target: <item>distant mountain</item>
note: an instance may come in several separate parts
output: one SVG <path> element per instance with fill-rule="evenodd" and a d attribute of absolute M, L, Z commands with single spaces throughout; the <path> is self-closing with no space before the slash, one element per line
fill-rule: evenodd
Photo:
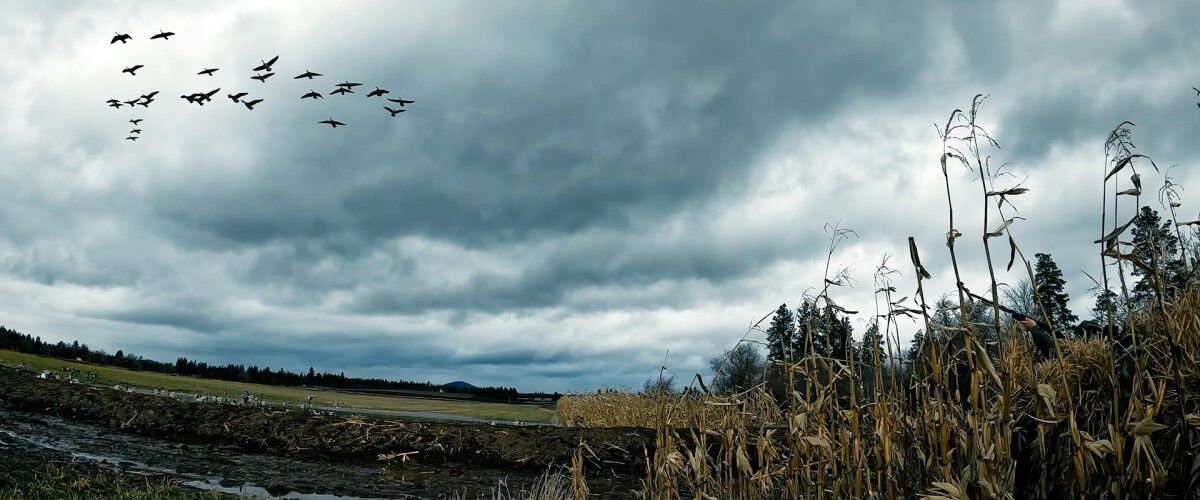
<path fill-rule="evenodd" d="M 451 389 L 462 390 L 469 390 L 476 389 L 476 386 L 464 381 L 455 381 L 445 384 L 443 384 L 442 387 Z"/>

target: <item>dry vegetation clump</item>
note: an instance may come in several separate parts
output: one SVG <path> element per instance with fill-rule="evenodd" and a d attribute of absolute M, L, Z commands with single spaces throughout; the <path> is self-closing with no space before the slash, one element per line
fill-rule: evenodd
<path fill-rule="evenodd" d="M 735 422 L 741 426 L 773 426 L 782 423 L 785 416 L 778 403 L 761 386 L 745 393 L 732 395 L 719 395 L 697 392 L 685 394 L 636 394 L 628 392 L 604 392 L 593 394 L 577 394 L 564 396 L 558 401 L 556 409 L 560 425 L 570 427 L 641 427 L 654 428 L 659 424 L 656 415 L 662 415 L 668 427 L 682 427 L 695 428 L 703 423 L 722 422 Z"/>
<path fill-rule="evenodd" d="M 1200 482 L 1200 282 L 1195 278 L 1197 255 L 1180 256 L 1191 275 L 1182 289 L 1167 290 L 1159 262 L 1142 262 L 1120 237 L 1130 225 L 1114 222 L 1120 196 L 1135 197 L 1134 210 L 1141 206 L 1137 162 L 1150 160 L 1132 150 L 1126 123 L 1120 125 L 1106 145 L 1105 192 L 1113 194 L 1112 213 L 1106 200 L 1099 243 L 1104 290 L 1119 282 L 1125 310 L 1108 312 L 1114 326 L 1102 338 L 1078 339 L 1055 337 L 1050 355 L 1037 353 L 1025 331 L 1001 322 L 998 287 L 989 248 L 986 252 L 990 297 L 977 296 L 962 283 L 955 247 L 966 230 L 956 225 L 951 203 L 946 241 L 959 297 L 954 325 L 933 321 L 934 309 L 926 301 L 925 282 L 930 276 L 911 237 L 908 243 L 916 289 L 912 299 L 892 300 L 894 271 L 881 266 L 875 280 L 885 305 L 873 321 L 887 343 L 887 353 L 868 355 L 849 348 L 843 360 L 816 354 L 812 349 L 774 362 L 762 385 L 734 395 L 709 394 L 703 385 L 684 395 L 610 393 L 566 396 L 557 405 L 560 422 L 568 427 L 638 426 L 656 429 L 657 447 L 644 453 L 643 498 L 889 498 L 1099 498 L 1194 497 Z M 940 132 L 944 148 L 940 161 L 950 202 L 949 165 L 959 164 L 980 179 L 983 210 L 1001 222 L 982 221 L 983 246 L 1004 244 L 1010 267 L 1035 275 L 1012 231 L 1018 218 L 1011 200 L 1029 191 L 1023 187 L 996 187 L 1000 174 L 989 165 L 985 148 L 994 141 L 975 123 L 982 97 L 976 96 L 968 112 L 954 111 Z M 900 354 L 897 317 L 914 319 L 926 334 L 911 354 Z M 1125 274 L 1136 267 L 1156 288 L 1152 301 L 1131 302 Z M 1135 190 L 1120 191 L 1108 181 L 1124 169 L 1133 170 Z M 844 284 L 839 273 L 812 300 L 848 313 L 830 299 L 830 288 Z M 573 485 L 584 485 L 585 467 L 572 467 Z M 980 322 L 972 297 L 982 299 L 987 313 Z M 800 324 L 798 330 L 812 332 L 812 325 Z"/>

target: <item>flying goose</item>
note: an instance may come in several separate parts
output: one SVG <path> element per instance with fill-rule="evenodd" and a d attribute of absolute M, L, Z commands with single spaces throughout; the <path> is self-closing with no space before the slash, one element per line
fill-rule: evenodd
<path fill-rule="evenodd" d="M 416 102 L 412 100 L 407 100 L 400 98 L 394 99 L 390 98 L 386 100 L 396 103 L 398 103 L 403 108 L 406 104 L 410 104 Z"/>
<path fill-rule="evenodd" d="M 382 96 L 388 93 L 389 93 L 389 91 L 384 89 L 379 89 L 381 88 L 377 87 L 366 96 L 369 97 Z"/>
<path fill-rule="evenodd" d="M 318 122 L 318 123 L 331 125 L 332 128 L 336 128 L 339 126 L 344 126 L 347 124 L 332 119 L 331 117 L 330 119 Z"/>
<path fill-rule="evenodd" d="M 155 35 L 151 36 L 150 39 L 160 39 L 169 40 L 169 36 L 173 36 L 176 34 L 173 32 L 163 32 L 160 28 L 160 33 Z"/>
<path fill-rule="evenodd" d="M 266 79 L 267 79 L 275 74 L 276 73 L 266 73 L 264 74 L 257 75 L 250 77 L 253 79 L 259 80 L 261 82 L 265 83 Z"/>
<path fill-rule="evenodd" d="M 199 75 L 204 75 L 213 76 L 214 73 L 220 69 L 218 68 L 206 68 L 196 74 Z"/>
<path fill-rule="evenodd" d="M 220 88 L 218 88 L 206 93 L 198 93 L 199 99 L 202 103 L 206 101 L 211 101 L 214 95 L 219 92 Z"/>
<path fill-rule="evenodd" d="M 122 70 L 123 73 L 128 73 L 133 76 L 136 76 L 136 71 L 145 66 L 143 65 L 139 64 L 131 67 L 128 67 Z"/>
<path fill-rule="evenodd" d="M 274 63 L 278 60 L 279 56 L 278 55 L 267 61 L 263 61 L 262 60 L 263 64 L 253 69 L 253 71 L 265 71 L 269 72 Z"/>
<path fill-rule="evenodd" d="M 314 99 L 323 99 L 323 96 L 321 94 L 314 91 L 310 90 L 310 92 L 303 95 L 302 95 L 301 99 L 309 98 Z"/>
<path fill-rule="evenodd" d="M 243 103 L 246 107 L 249 110 L 253 110 L 253 107 L 259 103 L 263 101 L 263 99 L 254 99 L 256 100 L 252 100 L 243 102 Z"/>
<path fill-rule="evenodd" d="M 399 109 L 394 109 L 390 107 L 386 106 L 382 107 L 392 115 L 390 116 L 394 117 L 398 114 L 407 111 L 403 108 Z"/>
<path fill-rule="evenodd" d="M 119 41 L 124 44 L 133 37 L 128 34 L 118 34 L 111 39 L 110 44 L 113 44 Z"/>
<path fill-rule="evenodd" d="M 312 72 L 306 69 L 306 72 L 293 78 L 298 79 L 304 78 L 311 79 L 318 76 L 324 76 L 318 73 Z"/>
<path fill-rule="evenodd" d="M 240 93 L 226 95 L 228 96 L 227 97 L 231 99 L 232 101 L 236 103 L 240 102 L 239 99 L 248 95 L 248 93 L 244 92 L 238 92 Z"/>

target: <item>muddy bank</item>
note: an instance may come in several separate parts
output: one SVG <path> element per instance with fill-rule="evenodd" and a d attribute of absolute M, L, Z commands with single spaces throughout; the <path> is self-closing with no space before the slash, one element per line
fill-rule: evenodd
<path fill-rule="evenodd" d="M 91 386 L 36 379 L 29 375 L 0 367 L 0 396 L 10 408 L 91 422 L 102 427 L 179 442 L 231 445 L 243 449 L 304 458 L 379 464 L 380 455 L 393 455 L 392 467 L 452 464 L 539 473 L 548 467 L 569 464 L 572 453 L 581 441 L 589 445 L 588 476 L 609 475 L 636 477 L 643 469 L 644 446 L 653 453 L 654 431 L 643 429 L 571 429 L 551 427 L 498 427 L 470 424 L 411 422 L 306 414 L 300 412 L 182 401 Z"/>
<path fill-rule="evenodd" d="M 82 481 L 108 486 L 102 494 L 90 495 L 92 488 L 75 496 L 82 498 L 108 498 L 112 490 L 142 488 L 162 494 L 148 495 L 157 498 L 197 497 L 201 491 L 224 495 L 229 498 L 248 496 L 283 496 L 287 498 L 359 499 L 364 498 L 438 498 L 454 494 L 490 497 L 489 493 L 501 483 L 522 487 L 532 484 L 537 478 L 535 474 L 476 467 L 410 465 L 401 471 L 375 464 L 318 461 L 263 453 L 246 452 L 229 445 L 185 444 L 109 430 L 93 425 L 46 415 L 12 410 L 0 401 L 0 464 L 28 468 L 25 474 L 0 473 L 0 487 L 22 488 L 32 492 L 28 478 L 70 476 L 42 488 L 69 490 Z M 55 466 L 68 474 L 46 472 L 50 464 Z M 54 493 L 44 497 L 58 498 L 72 495 Z"/>

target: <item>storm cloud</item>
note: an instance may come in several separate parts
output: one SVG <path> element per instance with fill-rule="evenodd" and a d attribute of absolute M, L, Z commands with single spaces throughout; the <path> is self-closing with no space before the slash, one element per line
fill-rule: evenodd
<path fill-rule="evenodd" d="M 1094 250 L 1104 137 L 1121 120 L 1133 120 L 1138 144 L 1183 185 L 1197 190 L 1200 119 L 1191 87 L 1199 83 L 1198 5 L 1177 2 L 1147 6 L 1113 0 L 1024 6 L 923 2 L 746 3 L 729 5 L 659 2 L 215 3 L 203 5 L 96 2 L 11 5 L 0 25 L 0 182 L 0 323 L 26 332 L 164 359 L 176 356 L 352 374 L 560 390 L 640 384 L 664 359 L 686 379 L 781 302 L 795 303 L 822 280 L 827 222 L 858 230 L 834 260 L 851 268 L 859 286 L 838 292 L 864 323 L 872 310 L 871 271 L 887 255 L 905 273 L 907 235 L 916 236 L 938 288 L 952 286 L 941 245 L 947 229 L 935 124 L 980 92 L 990 94 L 981 117 L 1002 147 L 991 154 L 1034 191 L 1017 203 L 1026 219 L 1013 230 L 1027 252 L 1051 252 L 1064 269 L 1076 312 L 1087 314 Z M 363 93 L 302 102 L 299 95 L 349 79 L 417 101 L 393 119 Z M 979 241 L 978 182 L 962 170 L 952 176 L 966 240 Z M 252 113 L 221 98 L 201 109 L 174 96 L 217 88 L 265 99 Z M 154 91 L 163 92 L 148 110 L 109 109 L 103 101 Z M 968 283 L 986 283 L 981 249 L 963 248 Z M 250 68 L 279 53 L 278 75 L 264 84 L 249 79 Z M 125 141 L 126 119 L 144 117 L 142 141 Z M 307 69 L 327 75 L 313 82 L 289 78 Z M 334 131 L 315 123 L 331 116 L 349 125 Z M 107 43 L 114 31 L 135 36 L 129 45 Z M 147 39 L 160 28 L 178 33 L 168 42 Z M 130 64 L 146 64 L 135 78 L 119 72 Z M 222 68 L 214 77 L 194 75 L 205 66 Z"/>

